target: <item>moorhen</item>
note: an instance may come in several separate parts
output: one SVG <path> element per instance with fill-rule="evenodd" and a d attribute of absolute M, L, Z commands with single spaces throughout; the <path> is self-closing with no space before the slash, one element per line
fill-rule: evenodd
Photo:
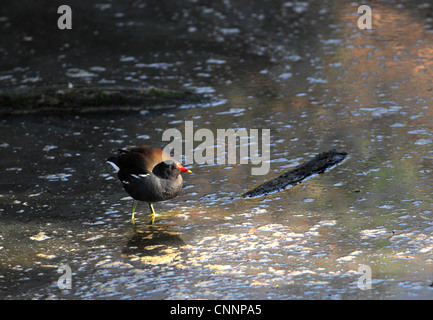
<path fill-rule="evenodd" d="M 160 149 L 144 145 L 138 147 L 134 147 L 127 149 L 118 149 L 119 155 L 111 157 L 105 160 L 112 165 L 117 172 L 118 178 L 122 183 L 125 190 L 134 200 L 131 220 L 134 225 L 135 223 L 134 215 L 137 204 L 137 200 L 148 202 L 151 210 L 151 224 L 154 224 L 155 212 L 152 203 L 171 199 L 177 196 L 182 189 L 183 183 L 181 172 L 191 172 L 176 161 L 168 154 Z"/>

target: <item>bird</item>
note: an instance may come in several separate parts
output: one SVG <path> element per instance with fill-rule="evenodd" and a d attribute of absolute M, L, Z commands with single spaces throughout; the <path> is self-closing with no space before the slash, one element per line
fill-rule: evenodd
<path fill-rule="evenodd" d="M 135 226 L 135 212 L 138 201 L 148 202 L 151 212 L 151 220 L 150 224 L 154 224 L 155 214 L 153 203 L 168 200 L 177 196 L 180 192 L 183 186 L 183 179 L 180 172 L 192 173 L 181 164 L 173 159 L 169 154 L 160 149 L 145 145 L 132 147 L 124 149 L 117 149 L 119 152 L 117 156 L 109 157 L 106 161 L 117 171 L 117 175 L 125 190 L 133 199 L 133 204 L 131 221 Z"/>

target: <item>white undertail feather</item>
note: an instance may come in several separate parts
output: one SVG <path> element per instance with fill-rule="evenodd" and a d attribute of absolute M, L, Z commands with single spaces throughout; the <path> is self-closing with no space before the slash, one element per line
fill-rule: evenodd
<path fill-rule="evenodd" d="M 113 167 L 116 171 L 117 172 L 121 169 L 114 163 L 110 161 L 107 161 L 109 164 L 113 166 Z"/>

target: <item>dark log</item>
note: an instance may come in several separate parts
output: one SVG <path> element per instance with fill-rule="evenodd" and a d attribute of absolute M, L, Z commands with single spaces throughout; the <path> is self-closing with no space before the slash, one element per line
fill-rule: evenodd
<path fill-rule="evenodd" d="M 243 194 L 244 199 L 245 198 L 262 196 L 267 194 L 277 192 L 299 183 L 311 176 L 315 174 L 319 174 L 336 165 L 345 159 L 348 154 L 343 151 L 331 150 L 319 154 L 303 163 L 294 169 L 288 171 L 276 178 L 262 184 L 254 189 Z"/>
<path fill-rule="evenodd" d="M 153 110 L 168 109 L 188 104 L 207 104 L 213 101 L 204 95 L 189 92 L 173 91 L 153 88 L 149 89 L 119 88 L 98 88 L 94 87 L 90 88 L 66 88 L 59 86 L 53 86 L 51 87 L 39 87 L 31 89 L 21 88 L 10 91 L 6 91 L 0 90 L 0 117 L 4 116 L 30 114 L 77 114 L 133 112 L 145 110 Z"/>

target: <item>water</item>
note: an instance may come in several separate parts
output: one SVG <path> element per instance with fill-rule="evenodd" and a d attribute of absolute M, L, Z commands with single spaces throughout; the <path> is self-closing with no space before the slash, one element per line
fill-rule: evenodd
<path fill-rule="evenodd" d="M 0 297 L 4 299 L 352 299 L 428 299 L 432 298 L 433 218 L 431 207 L 432 173 L 431 82 L 431 31 L 430 6 L 421 1 L 409 6 L 402 2 L 384 2 L 373 7 L 373 30 L 360 30 L 356 27 L 358 3 L 330 2 L 276 2 L 264 9 L 256 3 L 246 9 L 229 4 L 170 6 L 164 7 L 138 2 L 132 8 L 95 4 L 96 22 L 115 17 L 113 38 L 120 44 L 102 57 L 89 54 L 95 30 L 102 45 L 109 46 L 108 27 L 101 24 L 88 24 L 89 34 L 52 35 L 56 45 L 40 48 L 39 34 L 20 27 L 27 40 L 17 46 L 33 45 L 36 57 L 50 51 L 63 65 L 50 64 L 42 70 L 38 59 L 3 66 L 0 80 L 4 87 L 51 84 L 53 74 L 61 82 L 77 86 L 85 85 L 154 86 L 207 93 L 221 102 L 208 106 L 185 106 L 178 109 L 105 116 L 19 116 L 2 119 L 0 147 L 1 158 Z M 194 129 L 263 128 L 271 129 L 271 168 L 266 176 L 251 175 L 252 165 L 238 164 L 188 165 L 194 174 L 184 174 L 185 188 L 176 199 L 156 204 L 156 225 L 149 226 L 148 204 L 139 203 L 136 229 L 130 224 L 131 199 L 126 196 L 111 167 L 103 161 L 121 146 L 147 144 L 163 147 L 162 134 L 168 127 L 184 131 L 185 121 L 193 121 Z M 347 151 L 351 156 L 339 166 L 290 189 L 261 198 L 241 199 L 240 194 L 324 151 L 335 148 Z M 72 270 L 72 289 L 59 290 L 57 269 L 66 263 Z M 372 290 L 361 290 L 358 286 L 361 264 L 372 268 Z M 155 20 L 157 33 L 146 36 L 154 45 L 151 50 L 141 42 L 131 46 Z M 86 59 L 72 55 L 76 39 L 83 39 Z M 12 14 L 2 10 L 4 28 L 14 28 Z M 132 32 L 129 38 L 119 41 L 125 32 Z"/>

